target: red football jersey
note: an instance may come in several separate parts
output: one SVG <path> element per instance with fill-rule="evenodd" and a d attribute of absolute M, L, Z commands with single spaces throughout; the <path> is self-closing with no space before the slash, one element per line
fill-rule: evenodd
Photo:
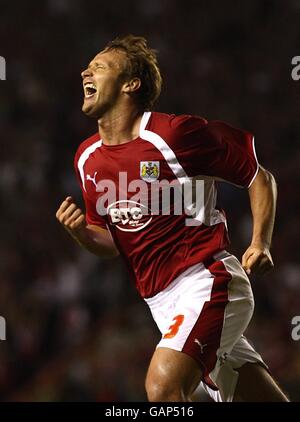
<path fill-rule="evenodd" d="M 259 170 L 254 147 L 253 135 L 248 132 L 232 127 L 221 121 L 208 121 L 200 117 L 185 115 L 177 116 L 154 112 L 145 112 L 141 121 L 139 137 L 126 143 L 112 146 L 103 144 L 98 133 L 89 138 L 80 145 L 76 153 L 74 163 L 85 201 L 87 222 L 109 230 L 120 253 L 124 258 L 137 288 L 142 297 L 148 298 L 156 294 L 168 286 L 178 275 L 194 264 L 204 261 L 219 251 L 227 247 L 229 243 L 224 212 L 216 207 L 216 180 L 223 180 L 241 187 L 249 187 Z M 187 206 L 186 212 L 175 212 L 175 193 L 169 201 L 169 212 L 165 212 L 164 206 L 154 201 L 153 187 L 163 181 L 181 186 L 188 182 L 202 181 L 203 192 L 201 205 L 197 212 L 190 217 Z M 193 206 L 194 193 L 189 200 Z M 157 198 L 161 201 L 162 190 Z"/>

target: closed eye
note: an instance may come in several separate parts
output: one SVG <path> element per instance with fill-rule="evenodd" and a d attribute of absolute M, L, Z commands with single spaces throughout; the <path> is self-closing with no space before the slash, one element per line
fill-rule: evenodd
<path fill-rule="evenodd" d="M 95 69 L 100 69 L 98 68 L 105 69 L 105 66 L 104 65 L 99 63 L 95 63 L 95 67 L 94 65 Z"/>

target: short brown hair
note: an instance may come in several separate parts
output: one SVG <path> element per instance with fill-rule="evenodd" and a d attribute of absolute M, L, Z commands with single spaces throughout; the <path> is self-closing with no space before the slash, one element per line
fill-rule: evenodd
<path fill-rule="evenodd" d="M 127 77 L 131 78 L 136 77 L 141 80 L 141 86 L 137 92 L 136 97 L 139 104 L 144 110 L 151 110 L 161 91 L 162 79 L 158 65 L 156 51 L 148 47 L 146 39 L 142 37 L 132 35 L 128 35 L 122 38 L 117 38 L 107 44 L 104 51 L 115 50 L 113 49 L 124 51 L 127 57 L 127 64 L 124 72 Z"/>

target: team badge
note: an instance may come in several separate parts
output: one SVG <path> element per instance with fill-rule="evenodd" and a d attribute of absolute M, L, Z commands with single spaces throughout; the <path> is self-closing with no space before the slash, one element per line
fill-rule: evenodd
<path fill-rule="evenodd" d="M 160 170 L 160 162 L 158 161 L 141 161 L 140 164 L 140 176 L 144 181 L 148 182 L 152 182 L 158 179 L 159 178 Z"/>

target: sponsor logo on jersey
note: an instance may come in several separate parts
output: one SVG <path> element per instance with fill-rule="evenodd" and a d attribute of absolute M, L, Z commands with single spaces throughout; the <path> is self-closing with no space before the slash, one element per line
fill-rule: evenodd
<path fill-rule="evenodd" d="M 112 203 L 107 209 L 107 213 L 110 219 L 112 225 L 116 226 L 119 230 L 127 232 L 130 231 L 138 231 L 144 228 L 150 223 L 152 219 L 152 215 L 150 210 L 146 206 L 135 201 L 127 200 L 123 200 Z"/>
<path fill-rule="evenodd" d="M 150 183 L 157 180 L 159 178 L 160 170 L 160 162 L 158 161 L 141 161 L 140 164 L 140 177 L 145 181 Z"/>

